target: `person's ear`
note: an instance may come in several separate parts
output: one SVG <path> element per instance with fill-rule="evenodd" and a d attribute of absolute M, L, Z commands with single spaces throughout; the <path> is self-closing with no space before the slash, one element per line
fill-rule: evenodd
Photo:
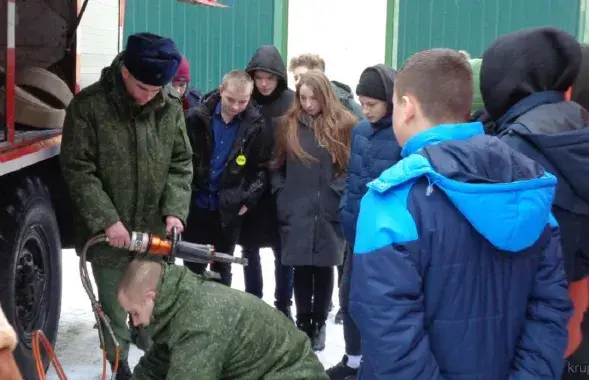
<path fill-rule="evenodd" d="M 156 293 L 153 291 L 148 291 L 145 296 L 146 301 L 147 300 L 154 301 L 156 296 Z"/>
<path fill-rule="evenodd" d="M 406 125 L 410 124 L 415 117 L 417 112 L 417 106 L 416 99 L 412 96 L 408 94 L 403 96 L 400 101 L 403 106 L 403 124 Z"/>
<path fill-rule="evenodd" d="M 127 80 L 129 78 L 130 74 L 128 70 L 125 65 L 122 65 L 121 70 L 121 74 L 123 78 L 123 79 Z"/>

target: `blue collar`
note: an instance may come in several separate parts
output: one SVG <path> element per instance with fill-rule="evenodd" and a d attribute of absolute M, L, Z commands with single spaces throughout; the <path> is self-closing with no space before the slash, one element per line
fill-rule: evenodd
<path fill-rule="evenodd" d="M 444 141 L 453 140 L 465 140 L 475 136 L 484 134 L 483 124 L 479 122 L 472 122 L 470 123 L 442 124 L 416 134 L 407 141 L 401 152 L 402 157 L 406 157 L 416 152 L 422 148 L 429 145 L 437 144 Z"/>
<path fill-rule="evenodd" d="M 534 93 L 522 99 L 514 105 L 502 116 L 497 120 L 497 124 L 500 128 L 507 123 L 509 124 L 520 116 L 534 108 L 544 104 L 551 104 L 561 102 L 565 100 L 564 93 L 555 91 L 543 91 Z"/>

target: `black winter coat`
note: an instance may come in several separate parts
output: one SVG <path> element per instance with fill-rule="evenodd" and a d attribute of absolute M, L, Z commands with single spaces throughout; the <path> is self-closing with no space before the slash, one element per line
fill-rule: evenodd
<path fill-rule="evenodd" d="M 271 45 L 266 45 L 261 47 L 255 52 L 246 69 L 253 79 L 255 71 L 261 70 L 276 75 L 278 79 L 278 86 L 270 96 L 263 96 L 254 87 L 253 100 L 265 120 L 266 136 L 273 141 L 276 119 L 284 115 L 294 100 L 294 92 L 287 88 L 287 73 L 285 65 L 277 49 Z M 271 194 L 269 189 L 263 193 L 257 205 L 245 215 L 240 237 L 239 244 L 245 247 L 278 247 L 280 240 L 276 215 L 276 199 Z"/>
<path fill-rule="evenodd" d="M 277 196 L 277 210 L 282 246 L 282 264 L 292 266 L 334 266 L 342 264 L 343 258 L 344 239 L 339 220 L 339 205 L 345 182 L 345 176 L 341 175 L 336 179 L 332 157 L 327 150 L 319 145 L 315 138 L 314 131 L 303 122 L 299 122 L 299 139 L 303 150 L 318 160 L 316 161 L 304 162 L 287 154 L 284 166 L 272 173 L 272 187 Z"/>
<path fill-rule="evenodd" d="M 219 200 L 221 219 L 223 227 L 233 226 L 235 222 L 239 220 L 238 213 L 242 205 L 253 209 L 264 191 L 267 183 L 267 166 L 271 155 L 268 138 L 263 134 L 264 128 L 264 120 L 256 108 L 250 103 L 242 114 L 242 118 L 232 151 L 226 163 L 222 178 L 222 182 Z M 196 107 L 190 110 L 186 118 L 187 130 L 193 151 L 193 163 L 194 173 L 192 185 L 193 193 L 208 186 L 211 155 L 214 147 L 212 124 L 212 118 L 215 109 L 220 99 L 220 93 L 216 91 L 206 95 L 205 99 Z M 241 166 L 237 164 L 236 159 L 240 155 L 245 155 L 247 164 Z"/>

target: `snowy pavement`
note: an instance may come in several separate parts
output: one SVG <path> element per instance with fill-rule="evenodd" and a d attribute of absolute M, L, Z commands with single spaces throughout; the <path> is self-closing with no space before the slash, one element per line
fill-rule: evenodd
<path fill-rule="evenodd" d="M 89 301 L 80 281 L 78 265 L 79 261 L 73 250 L 64 250 L 62 255 L 63 265 L 63 287 L 61 317 L 58 337 L 56 345 L 56 353 L 69 380 L 101 380 L 102 366 L 102 353 L 99 347 L 97 330 L 93 329 L 95 322 Z M 340 361 L 344 350 L 343 331 L 341 325 L 334 324 L 333 317 L 338 308 L 337 287 L 333 296 L 334 308 L 327 321 L 327 337 L 325 350 L 317 354 L 326 369 Z M 264 300 L 273 306 L 274 282 L 274 258 L 271 250 L 265 248 L 262 252 L 262 261 L 264 277 Z M 243 266 L 233 265 L 233 288 L 244 290 L 243 273 Z M 129 357 L 129 364 L 134 367 L 143 353 L 132 345 Z M 51 367 L 48 373 L 47 380 L 58 380 L 55 370 Z M 241 256 L 241 249 L 237 247 L 235 254 Z"/>

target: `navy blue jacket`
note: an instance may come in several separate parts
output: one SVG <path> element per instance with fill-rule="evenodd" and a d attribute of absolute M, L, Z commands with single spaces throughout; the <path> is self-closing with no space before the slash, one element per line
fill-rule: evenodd
<path fill-rule="evenodd" d="M 188 111 L 190 109 L 196 107 L 200 103 L 203 98 L 203 93 L 197 88 L 193 86 L 188 86 L 184 94 L 183 99 L 183 105 L 184 111 Z"/>
<path fill-rule="evenodd" d="M 364 380 L 404 379 L 517 380 L 559 379 L 564 367 L 564 353 L 567 343 L 567 325 L 571 310 L 556 222 L 550 213 L 557 179 L 530 159 L 511 149 L 497 138 L 484 135 L 482 123 L 439 126 L 416 135 L 408 141 L 402 152 L 405 158 L 368 185 L 370 189 L 361 201 L 351 283 L 350 314 L 361 331 L 363 361 L 358 378 Z"/>
<path fill-rule="evenodd" d="M 512 148 L 537 162 L 558 178 L 552 212 L 559 223 L 565 260 L 565 266 L 570 281 L 578 281 L 589 274 L 589 127 L 589 114 L 578 103 L 565 101 L 563 92 L 549 91 L 541 91 L 533 94 L 521 100 L 508 110 L 496 123 L 496 131 L 500 139 Z"/>
<path fill-rule="evenodd" d="M 386 169 L 397 163 L 401 158 L 401 149 L 395 138 L 390 114 L 373 125 L 367 119 L 363 119 L 352 131 L 351 144 L 351 151 L 345 186 L 340 205 L 340 221 L 347 242 L 353 247 L 356 233 L 356 225 L 361 199 L 368 189 L 366 185 L 377 177 Z"/>

